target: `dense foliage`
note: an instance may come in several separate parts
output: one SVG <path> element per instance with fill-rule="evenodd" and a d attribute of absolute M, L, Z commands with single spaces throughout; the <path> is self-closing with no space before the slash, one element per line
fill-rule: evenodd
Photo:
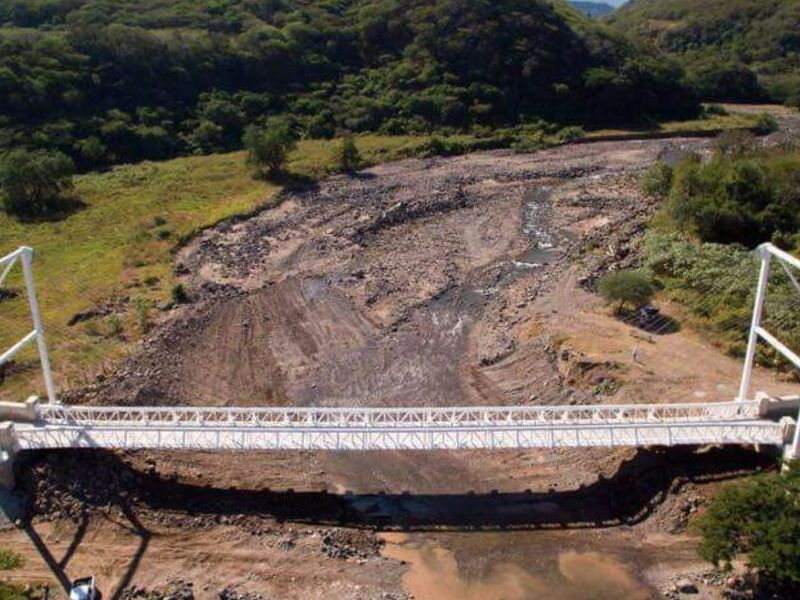
<path fill-rule="evenodd" d="M 717 341 L 729 352 L 738 355 L 743 353 L 753 305 L 753 296 L 758 270 L 756 258 L 750 248 L 769 240 L 795 253 L 800 246 L 800 153 L 793 149 L 760 149 L 752 137 L 742 133 L 728 133 L 717 139 L 715 156 L 704 163 L 695 156 L 688 156 L 674 166 L 656 165 L 643 175 L 642 184 L 646 192 L 666 199 L 645 240 L 645 267 L 654 275 L 670 297 L 684 305 L 698 321 L 708 326 Z M 780 340 L 794 350 L 800 350 L 800 321 L 797 317 L 800 299 L 785 271 L 775 267 L 770 276 L 764 322 L 766 328 L 780 333 Z M 764 347 L 759 349 L 759 361 L 763 364 L 785 367 L 775 354 Z"/>
<path fill-rule="evenodd" d="M 380 131 L 393 134 L 462 130 L 519 123 L 535 116 L 557 121 L 621 122 L 653 117 L 686 115 L 695 109 L 695 99 L 683 84 L 681 67 L 640 49 L 569 7 L 563 0 L 9 0 L 0 4 L 0 148 L 27 146 L 61 151 L 73 157 L 80 170 L 116 162 L 239 149 L 245 127 L 277 114 L 289 115 L 297 132 L 308 137 L 329 137 L 338 132 Z"/>
<path fill-rule="evenodd" d="M 32 219 L 48 217 L 65 211 L 74 200 L 68 196 L 72 188 L 72 175 L 74 171 L 74 164 L 70 158 L 59 152 L 52 153 L 42 150 L 30 152 L 18 149 L 0 155 L 0 193 L 5 211 L 9 214 L 25 219 Z"/>
<path fill-rule="evenodd" d="M 668 198 L 664 208 L 665 215 L 672 227 L 696 234 L 701 241 L 729 244 L 736 243 L 753 247 L 764 241 L 772 241 L 791 248 L 796 247 L 800 241 L 797 235 L 800 228 L 800 153 L 765 150 L 742 156 L 742 149 L 733 144 L 722 146 L 711 162 L 703 163 L 696 157 L 687 157 L 671 170 Z"/>
<path fill-rule="evenodd" d="M 794 465 L 788 472 L 777 475 L 761 475 L 738 483 L 726 485 L 713 500 L 707 510 L 699 519 L 698 526 L 703 538 L 700 548 L 701 554 L 711 562 L 729 564 L 735 558 L 745 554 L 750 564 L 770 580 L 796 592 L 800 589 L 800 467 Z"/>
<path fill-rule="evenodd" d="M 611 21 L 616 28 L 641 40 L 652 41 L 661 49 L 679 57 L 686 66 L 704 99 L 717 100 L 758 100 L 764 96 L 764 87 L 774 98 L 784 101 L 800 94 L 800 0 L 632 0 L 613 14 Z M 761 85 L 757 82 L 754 74 L 758 75 Z"/>

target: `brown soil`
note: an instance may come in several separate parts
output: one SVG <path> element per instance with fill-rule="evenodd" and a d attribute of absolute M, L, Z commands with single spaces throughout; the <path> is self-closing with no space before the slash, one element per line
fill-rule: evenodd
<path fill-rule="evenodd" d="M 409 160 L 376 167 L 352 177 L 334 176 L 307 190 L 285 194 L 279 207 L 205 232 L 176 258 L 193 303 L 178 308 L 110 379 L 74 395 L 76 401 L 110 404 L 365 406 L 692 401 L 733 398 L 739 366 L 689 330 L 657 337 L 615 320 L 586 287 L 609 267 L 636 265 L 642 227 L 655 206 L 638 192 L 637 175 L 660 156 L 684 148 L 703 150 L 708 141 L 676 139 L 567 146 L 527 156 L 497 151 L 449 159 Z M 90 571 L 101 574 L 106 594 L 132 584 L 155 588 L 177 578 L 193 582 L 197 597 L 216 597 L 218 589 L 233 587 L 269 598 L 321 598 L 532 597 L 551 587 L 558 598 L 657 597 L 648 573 L 697 565 L 691 538 L 682 533 L 687 517 L 724 478 L 765 464 L 757 455 L 741 451 L 684 455 L 596 449 L 549 452 L 325 453 L 149 453 L 40 457 L 44 462 L 30 472 L 34 520 L 24 529 L 0 534 L 0 545 L 15 544 L 29 561 L 14 577 L 66 578 Z M 391 538 L 384 557 L 373 528 L 409 530 L 409 538 Z M 760 372 L 755 383 L 776 392 L 792 387 Z M 451 574 L 442 588 L 424 588 L 431 569 Z M 580 574 L 599 573 L 594 589 Z"/>

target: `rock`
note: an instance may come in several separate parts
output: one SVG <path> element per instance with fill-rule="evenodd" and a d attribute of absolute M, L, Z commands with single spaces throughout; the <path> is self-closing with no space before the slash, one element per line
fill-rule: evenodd
<path fill-rule="evenodd" d="M 676 588 L 679 593 L 686 594 L 697 594 L 699 591 L 695 583 L 688 579 L 684 579 L 676 582 Z"/>

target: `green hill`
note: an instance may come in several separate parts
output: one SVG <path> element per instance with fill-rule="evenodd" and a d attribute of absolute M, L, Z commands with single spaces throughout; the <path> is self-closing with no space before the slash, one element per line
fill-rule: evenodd
<path fill-rule="evenodd" d="M 0 149 L 19 146 L 56 148 L 73 156 L 82 170 L 113 163 L 239 149 L 243 127 L 274 114 L 287 114 L 304 137 L 329 137 L 341 131 L 401 134 L 478 130 L 543 118 L 555 121 L 585 123 L 620 123 L 686 115 L 695 110 L 695 100 L 683 85 L 680 67 L 634 47 L 622 36 L 576 12 L 562 0 L 6 0 L 0 4 Z"/>
<path fill-rule="evenodd" d="M 615 12 L 610 21 L 617 30 L 643 41 L 654 42 L 658 48 L 680 58 L 707 99 L 756 99 L 766 91 L 775 99 L 783 100 L 800 95 L 800 0 L 633 0 Z M 759 86 L 748 70 L 757 75 Z"/>

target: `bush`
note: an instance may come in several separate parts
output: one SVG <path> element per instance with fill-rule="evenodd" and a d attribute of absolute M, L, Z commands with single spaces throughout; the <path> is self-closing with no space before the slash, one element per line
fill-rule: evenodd
<path fill-rule="evenodd" d="M 600 294 L 609 302 L 618 302 L 617 313 L 621 312 L 626 304 L 631 304 L 636 308 L 648 303 L 653 298 L 655 291 L 649 277 L 640 271 L 620 271 L 607 274 L 600 280 L 599 287 Z"/>
<path fill-rule="evenodd" d="M 63 211 L 72 200 L 66 196 L 73 189 L 72 176 L 75 170 L 74 164 L 70 158 L 59 152 L 13 150 L 0 157 L 0 188 L 3 192 L 5 210 L 8 214 L 27 219 L 44 218 Z"/>
<path fill-rule="evenodd" d="M 22 567 L 24 564 L 24 558 L 14 551 L 6 549 L 0 549 L 0 570 L 13 570 Z"/>
<path fill-rule="evenodd" d="M 758 147 L 758 142 L 754 134 L 747 131 L 739 130 L 729 130 L 720 134 L 715 140 L 714 144 L 715 150 L 718 155 L 726 156 L 736 158 L 752 155 Z"/>
<path fill-rule="evenodd" d="M 673 169 L 663 161 L 659 162 L 648 168 L 642 176 L 640 182 L 641 187 L 646 195 L 659 198 L 664 198 L 668 195 L 672 185 L 673 175 Z"/>
<path fill-rule="evenodd" d="M 173 286 L 171 290 L 171 295 L 172 299 L 175 304 L 181 304 L 189 302 L 189 297 L 186 289 L 183 284 L 178 283 Z"/>
<path fill-rule="evenodd" d="M 727 109 L 723 106 L 719 104 L 710 104 L 705 106 L 703 110 L 703 117 L 709 118 L 717 116 L 727 116 L 729 113 Z"/>
<path fill-rule="evenodd" d="M 354 140 L 352 136 L 346 136 L 337 150 L 335 158 L 335 163 L 340 171 L 347 172 L 351 172 L 356 170 L 362 166 L 363 161 Z"/>
<path fill-rule="evenodd" d="M 699 550 L 702 556 L 716 565 L 729 566 L 736 557 L 746 554 L 749 562 L 762 575 L 774 582 L 797 590 L 800 586 L 800 465 L 794 464 L 787 472 L 776 475 L 760 475 L 739 483 L 727 485 L 716 496 L 696 524 L 703 538 Z"/>
<path fill-rule="evenodd" d="M 780 128 L 778 121 L 774 116 L 766 113 L 762 113 L 758 115 L 754 128 L 757 133 L 764 135 L 778 131 Z"/>
<path fill-rule="evenodd" d="M 582 127 L 578 126 L 569 126 L 565 127 L 558 131 L 557 137 L 560 142 L 564 143 L 576 140 L 585 137 L 585 131 Z"/>
<path fill-rule="evenodd" d="M 248 154 L 247 163 L 256 168 L 257 176 L 269 176 L 273 177 L 283 172 L 289 153 L 296 148 L 296 138 L 288 120 L 280 118 L 272 118 L 267 121 L 266 125 L 262 128 L 252 125 L 247 128 L 243 137 L 243 142 Z"/>

